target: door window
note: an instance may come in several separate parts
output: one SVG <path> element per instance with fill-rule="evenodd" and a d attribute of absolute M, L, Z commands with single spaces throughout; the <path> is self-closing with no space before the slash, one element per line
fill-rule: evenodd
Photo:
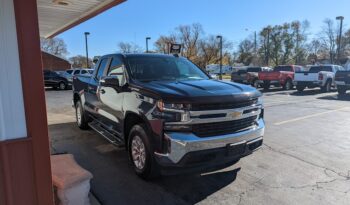
<path fill-rule="evenodd" d="M 77 75 L 80 74 L 80 70 L 75 70 L 73 74 L 73 75 Z"/>
<path fill-rule="evenodd" d="M 108 58 L 105 58 L 101 60 L 99 66 L 98 71 L 96 75 L 96 78 L 99 80 L 104 74 L 104 72 L 108 62 Z"/>
<path fill-rule="evenodd" d="M 108 71 L 107 76 L 114 76 L 118 78 L 120 85 L 123 85 L 125 81 L 124 74 L 124 69 L 122 61 L 117 57 L 113 57 L 110 67 Z"/>

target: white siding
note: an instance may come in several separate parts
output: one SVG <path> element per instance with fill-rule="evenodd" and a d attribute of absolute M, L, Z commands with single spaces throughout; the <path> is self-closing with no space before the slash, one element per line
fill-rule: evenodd
<path fill-rule="evenodd" d="M 16 30 L 13 0 L 0 0 L 0 141 L 1 141 L 26 137 L 27 133 L 24 108 L 20 69 L 18 49 Z"/>

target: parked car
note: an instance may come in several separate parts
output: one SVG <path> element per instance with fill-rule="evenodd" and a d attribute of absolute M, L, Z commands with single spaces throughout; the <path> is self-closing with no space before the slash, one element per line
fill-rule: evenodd
<path fill-rule="evenodd" d="M 264 71 L 271 71 L 272 69 L 268 67 L 247 67 L 247 69 L 245 71 L 239 72 L 236 74 L 239 75 L 241 79 L 240 79 L 234 75 L 230 76 L 235 80 L 232 81 L 236 82 L 235 78 L 241 80 L 242 83 L 251 85 L 252 86 L 256 88 L 257 88 L 263 83 L 261 82 L 263 81 L 259 80 L 258 73 Z"/>
<path fill-rule="evenodd" d="M 335 77 L 335 83 L 337 86 L 338 93 L 339 95 L 343 95 L 347 93 L 345 92 L 350 89 L 350 70 L 340 70 L 336 72 Z"/>
<path fill-rule="evenodd" d="M 75 75 L 91 75 L 93 73 L 93 69 L 71 69 L 64 71 L 61 75 L 61 76 L 66 78 L 69 82 L 72 82 L 74 74 Z"/>
<path fill-rule="evenodd" d="M 51 87 L 55 89 L 66 90 L 71 84 L 67 79 L 57 74 L 56 72 L 48 70 L 44 70 L 43 72 L 44 76 L 44 83 L 46 87 Z"/>
<path fill-rule="evenodd" d="M 281 87 L 285 90 L 289 90 L 293 89 L 293 85 L 294 75 L 295 71 L 299 71 L 303 69 L 302 66 L 292 65 L 279 65 L 281 66 L 277 66 L 271 71 L 262 71 L 258 73 L 259 80 L 263 81 L 262 86 L 265 90 L 269 89 L 272 84 L 276 87 Z"/>
<path fill-rule="evenodd" d="M 328 92 L 330 91 L 332 87 L 336 88 L 335 79 L 335 73 L 339 70 L 344 70 L 343 67 L 336 65 L 318 65 L 316 66 L 311 66 L 309 70 L 310 71 L 303 71 L 297 72 L 295 73 L 294 84 L 295 84 L 298 91 L 303 91 L 306 87 L 311 88 L 320 87 L 323 92 Z"/>
<path fill-rule="evenodd" d="M 162 174 L 174 174 L 188 172 L 201 172 L 212 171 L 226 167 L 235 163 L 241 158 L 253 152 L 262 145 L 264 130 L 264 110 L 260 92 L 250 86 L 210 79 L 208 75 L 187 59 L 177 56 L 158 54 L 114 54 L 101 57 L 92 76 L 74 76 L 73 81 L 73 104 L 75 108 L 77 125 L 82 129 L 92 128 L 113 144 L 126 147 L 136 174 L 145 179 Z"/>

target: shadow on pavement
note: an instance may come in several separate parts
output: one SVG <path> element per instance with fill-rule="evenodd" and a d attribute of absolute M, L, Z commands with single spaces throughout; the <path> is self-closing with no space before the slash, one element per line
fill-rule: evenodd
<path fill-rule="evenodd" d="M 305 90 L 301 92 L 297 91 L 290 93 L 290 95 L 297 96 L 309 96 L 313 95 L 322 94 L 323 92 L 319 89 L 307 89 L 309 90 Z"/>
<path fill-rule="evenodd" d="M 228 185 L 234 181 L 240 169 L 229 170 L 203 175 L 189 175 L 165 177 L 148 182 L 137 177 L 129 164 L 128 157 L 126 151 L 115 147 L 93 131 L 89 130 L 85 131 L 79 129 L 74 122 L 62 124 L 49 125 L 49 130 L 51 145 L 51 149 L 53 153 L 72 153 L 80 165 L 91 172 L 95 176 L 91 182 L 92 191 L 96 197 L 103 205 L 122 204 L 193 204 L 199 202 L 219 190 Z"/>
<path fill-rule="evenodd" d="M 335 94 L 337 95 L 325 96 L 316 98 L 318 99 L 325 100 L 331 100 L 346 101 L 350 101 L 350 94 L 344 95 L 339 95 Z"/>

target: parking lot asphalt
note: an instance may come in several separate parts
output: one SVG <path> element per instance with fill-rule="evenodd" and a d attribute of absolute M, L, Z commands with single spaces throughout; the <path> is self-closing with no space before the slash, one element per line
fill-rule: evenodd
<path fill-rule="evenodd" d="M 72 153 L 80 164 L 94 175 L 92 182 L 92 192 L 103 205 L 122 204 L 267 204 L 334 204 L 341 205 L 350 204 L 350 94 L 339 99 L 336 92 L 322 93 L 317 89 L 313 90 L 307 90 L 302 94 L 295 91 L 284 91 L 274 89 L 264 93 L 266 128 L 263 147 L 255 153 L 242 159 L 236 164 L 231 167 L 211 173 L 183 176 L 164 177 L 148 182 L 142 180 L 135 175 L 129 163 L 125 150 L 113 146 L 92 130 L 82 131 L 75 124 L 74 111 L 71 105 L 72 91 L 61 91 L 47 90 L 46 95 L 50 141 L 53 153 Z"/>

